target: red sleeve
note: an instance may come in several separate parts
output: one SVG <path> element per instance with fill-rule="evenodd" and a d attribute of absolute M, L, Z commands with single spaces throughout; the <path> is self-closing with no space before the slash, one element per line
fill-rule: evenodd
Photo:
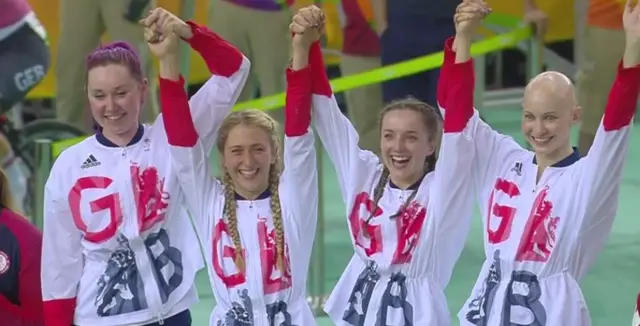
<path fill-rule="evenodd" d="M 198 139 L 198 134 L 193 123 L 188 101 L 188 97 L 184 87 L 185 82 L 182 75 L 178 81 L 174 81 L 161 78 L 159 80 L 159 88 L 162 117 L 165 127 L 169 144 L 174 146 L 185 147 L 193 147 L 196 143 Z"/>
<path fill-rule="evenodd" d="M 327 97 L 331 97 L 332 91 L 328 77 L 326 72 L 326 68 L 323 61 L 323 56 L 320 44 L 320 42 L 315 42 L 310 49 L 309 59 L 309 63 L 311 74 L 313 90 L 313 94 L 322 95 Z"/>
<path fill-rule="evenodd" d="M 191 47 L 201 55 L 211 73 L 218 76 L 229 77 L 239 70 L 242 64 L 244 56 L 238 49 L 206 27 L 191 21 L 186 22 L 192 28 L 193 37 L 187 40 Z"/>
<path fill-rule="evenodd" d="M 24 238 L 20 239 L 21 243 L 21 252 L 20 285 L 19 292 L 21 307 L 31 320 L 43 320 L 43 303 L 42 299 L 41 278 L 40 279 L 41 268 L 42 235 L 35 227 L 31 227 L 24 234 Z"/>
<path fill-rule="evenodd" d="M 448 84 L 450 76 L 450 68 L 455 62 L 455 53 L 452 48 L 454 37 L 451 37 L 445 41 L 444 50 L 444 61 L 440 71 L 437 88 L 437 99 L 438 103 L 443 109 L 447 110 L 446 104 Z"/>
<path fill-rule="evenodd" d="M 308 65 L 306 68 L 296 71 L 289 68 L 286 70 L 287 84 L 285 111 L 285 132 L 286 136 L 291 137 L 300 136 L 306 134 L 311 122 L 312 85 L 310 68 Z"/>
<path fill-rule="evenodd" d="M 447 72 L 447 81 L 445 107 L 446 110 L 444 122 L 444 132 L 462 132 L 473 115 L 474 111 L 474 106 L 473 102 L 475 78 L 474 73 L 474 65 L 472 59 L 462 63 L 455 63 L 455 53 L 451 50 L 448 56 L 445 53 L 445 60 L 451 60 Z M 449 44 L 449 50 L 451 49 Z"/>
<path fill-rule="evenodd" d="M 618 130 L 630 124 L 632 120 L 636 110 L 638 95 L 640 88 L 640 65 L 630 68 L 624 68 L 621 61 L 618 66 L 618 73 L 610 92 L 604 114 L 603 125 L 605 131 L 609 131 Z"/>

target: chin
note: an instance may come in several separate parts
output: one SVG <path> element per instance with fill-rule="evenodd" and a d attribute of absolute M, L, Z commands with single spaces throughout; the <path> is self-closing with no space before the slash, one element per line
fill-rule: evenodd
<path fill-rule="evenodd" d="M 128 121 L 119 121 L 117 122 L 107 121 L 105 122 L 107 123 L 103 124 L 103 128 L 105 127 L 113 133 L 119 135 L 125 134 L 129 132 L 133 129 L 137 130 L 139 124 Z"/>

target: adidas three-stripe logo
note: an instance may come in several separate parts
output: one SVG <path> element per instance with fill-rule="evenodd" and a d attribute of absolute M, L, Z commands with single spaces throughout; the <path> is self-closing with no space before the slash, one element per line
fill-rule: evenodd
<path fill-rule="evenodd" d="M 101 165 L 101 163 L 91 154 L 84 162 L 81 166 L 82 170 L 83 169 L 94 167 Z"/>

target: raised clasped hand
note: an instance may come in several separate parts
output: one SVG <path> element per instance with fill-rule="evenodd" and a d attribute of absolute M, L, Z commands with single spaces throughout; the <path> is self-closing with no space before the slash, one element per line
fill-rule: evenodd
<path fill-rule="evenodd" d="M 491 8 L 482 0 L 464 0 L 457 8 L 454 17 L 454 21 L 457 35 L 465 38 L 470 39 L 480 26 L 483 19 L 491 12 Z"/>
<path fill-rule="evenodd" d="M 299 10 L 297 14 L 293 18 L 292 22 L 289 27 L 291 32 L 293 35 L 293 47 L 309 48 L 312 44 L 320 39 L 324 32 L 325 24 L 325 16 L 323 11 L 316 6 L 309 6 Z"/>

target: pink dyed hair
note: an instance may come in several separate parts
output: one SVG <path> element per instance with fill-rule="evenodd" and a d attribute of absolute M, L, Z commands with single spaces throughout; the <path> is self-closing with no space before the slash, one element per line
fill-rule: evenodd
<path fill-rule="evenodd" d="M 95 67 L 103 66 L 111 64 L 120 64 L 126 66 L 129 70 L 132 76 L 139 81 L 142 81 L 144 77 L 139 57 L 137 51 L 129 43 L 121 41 L 117 41 L 100 46 L 86 57 L 86 70 L 88 71 Z"/>
<path fill-rule="evenodd" d="M 129 43 L 122 41 L 116 41 L 114 42 L 99 46 L 98 48 L 86 57 L 86 70 L 87 72 L 96 67 L 109 65 L 110 64 L 118 64 L 126 66 L 133 78 L 140 82 L 144 79 L 142 68 L 139 56 L 136 50 Z M 93 128 L 96 133 L 102 131 L 102 128 L 94 119 L 93 124 Z"/>

